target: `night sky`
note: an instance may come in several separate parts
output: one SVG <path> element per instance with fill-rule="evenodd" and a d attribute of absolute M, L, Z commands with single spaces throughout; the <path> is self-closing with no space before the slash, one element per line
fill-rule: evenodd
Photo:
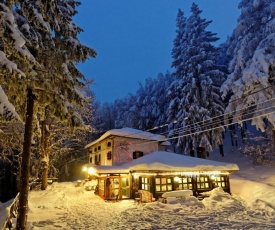
<path fill-rule="evenodd" d="M 239 14 L 238 4 L 241 0 L 81 0 L 82 5 L 78 9 L 79 14 L 75 17 L 75 21 L 84 31 L 79 37 L 82 43 L 96 50 L 98 54 L 96 58 L 79 65 L 79 69 L 83 72 L 86 78 L 95 80 L 91 88 L 95 93 L 97 99 L 102 103 L 107 102 L 111 102 L 118 98 L 123 98 L 129 93 L 135 93 L 139 86 L 138 82 L 144 84 L 144 80 L 149 77 L 156 78 L 159 73 L 171 72 L 171 52 L 173 45 L 173 41 L 176 35 L 176 18 L 179 8 L 184 11 L 185 16 L 189 16 L 192 2 L 196 3 L 202 11 L 202 17 L 213 21 L 207 29 L 217 34 L 220 39 L 217 44 L 224 42 L 231 34 L 236 25 Z"/>

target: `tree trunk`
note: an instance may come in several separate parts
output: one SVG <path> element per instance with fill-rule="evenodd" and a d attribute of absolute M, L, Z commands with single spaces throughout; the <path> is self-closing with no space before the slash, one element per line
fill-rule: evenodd
<path fill-rule="evenodd" d="M 48 109 L 46 106 L 45 111 L 44 121 L 41 122 L 42 135 L 41 136 L 41 146 L 42 172 L 42 179 L 41 190 L 45 190 L 48 185 L 48 180 L 49 162 L 49 140 L 50 136 L 49 123 L 49 107 Z"/>
<path fill-rule="evenodd" d="M 275 127 L 273 127 L 272 134 L 273 142 L 273 146 L 275 149 Z"/>
<path fill-rule="evenodd" d="M 34 108 L 34 104 L 35 96 L 32 92 L 32 89 L 28 88 L 27 91 L 27 107 L 26 114 L 25 129 L 23 147 L 22 158 L 21 162 L 20 185 L 19 201 L 17 221 L 16 229 L 19 230 L 24 230 L 26 229 L 28 202 L 29 181 L 30 171 L 30 163 L 31 149 L 32 129 L 32 125 Z"/>

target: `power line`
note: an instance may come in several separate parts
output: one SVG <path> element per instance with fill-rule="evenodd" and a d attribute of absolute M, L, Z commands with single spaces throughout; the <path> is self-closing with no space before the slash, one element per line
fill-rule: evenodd
<path fill-rule="evenodd" d="M 198 125 L 202 123 L 207 123 L 204 125 L 199 127 L 209 126 L 221 123 L 224 119 L 225 116 L 231 116 L 233 120 L 233 115 L 234 113 L 238 113 L 242 111 L 246 111 L 248 110 L 248 112 L 244 113 L 242 113 L 238 116 L 244 116 L 252 113 L 256 111 L 249 111 L 248 109 L 252 108 L 258 106 L 265 103 L 272 102 L 275 98 L 271 98 L 271 99 L 265 101 L 260 104 L 254 104 L 245 108 L 240 109 L 232 112 L 230 112 L 216 116 L 217 117 L 210 118 L 206 120 L 197 122 L 183 127 L 180 127 L 176 129 L 161 133 L 162 134 L 163 134 L 175 131 L 174 132 L 173 134 L 177 134 L 178 133 L 184 129 L 185 131 L 195 129 L 196 125 Z M 209 122 L 209 123 L 206 122 L 210 121 Z M 229 119 L 228 117 L 227 120 Z M 236 119 L 236 116 L 235 117 Z M 217 120 L 218 119 L 220 120 Z M 215 120 L 217 121 L 214 121 Z"/>
<path fill-rule="evenodd" d="M 227 126 L 242 122 L 244 121 L 251 120 L 257 117 L 253 117 L 253 114 L 257 113 L 262 112 L 269 109 L 274 109 L 275 107 L 275 105 L 271 105 L 273 106 L 263 108 L 256 110 L 256 107 L 254 110 L 244 114 L 240 114 L 240 115 L 236 117 L 234 117 L 238 120 L 234 122 L 233 120 L 226 124 L 222 124 L 222 122 L 211 123 L 214 124 L 218 124 L 218 126 L 209 128 L 209 125 L 199 126 L 200 130 L 197 131 L 192 133 L 192 129 L 194 130 L 195 128 L 186 129 L 184 128 L 186 127 L 181 127 L 182 130 L 178 131 L 176 134 L 178 133 L 179 135 L 180 131 L 185 132 L 185 134 L 181 135 L 174 136 L 169 138 L 168 137 L 160 140 L 152 140 L 140 143 L 140 140 L 133 141 L 127 145 L 129 146 L 136 145 L 140 145 L 152 143 L 168 141 L 169 140 L 176 139 L 182 137 L 196 135 L 205 132 L 211 131 L 216 129 L 223 128 Z M 273 113 L 274 111 L 272 111 L 272 112 L 260 115 L 261 116 L 262 116 Z M 275 98 L 262 102 L 265 103 L 269 101 L 274 100 Z M 237 119 L 241 118 L 240 120 Z M 201 122 L 196 122 L 199 123 Z"/>
<path fill-rule="evenodd" d="M 239 110 L 237 110 L 224 114 L 219 115 L 215 117 L 211 118 L 207 120 L 202 121 L 194 123 L 190 125 L 184 127 L 188 127 L 195 126 L 197 124 L 213 120 L 218 118 L 223 117 L 226 115 L 233 115 L 235 113 L 240 111 L 249 109 L 251 107 L 253 107 L 258 104 L 252 104 L 252 105 L 247 107 L 247 108 L 243 108 Z M 236 99 L 233 100 L 227 103 L 227 104 L 243 99 L 243 98 L 254 94 L 265 90 L 271 88 L 275 87 L 274 85 L 273 85 L 266 87 L 262 89 L 249 94 L 249 95 L 247 94 L 240 98 Z M 161 128 L 165 126 L 169 126 L 169 124 L 165 124 L 157 127 L 155 127 L 151 129 L 146 130 L 146 131 L 150 131 L 155 130 Z M 172 130 L 165 132 L 159 134 L 162 135 L 163 135 L 172 131 L 174 130 Z M 264 102 L 261 103 L 263 103 L 267 102 L 271 100 L 274 100 L 275 98 L 272 98 Z M 179 121 L 174 121 L 170 123 L 176 123 Z M 181 127 L 177 129 L 179 130 L 183 128 Z M 211 123 L 210 123 L 206 125 L 211 125 Z M 216 124 L 218 122 L 217 120 Z M 176 128 L 175 132 L 177 130 Z"/>
<path fill-rule="evenodd" d="M 163 135 L 173 131 L 173 135 L 178 134 L 181 132 L 186 131 L 191 131 L 196 128 L 197 125 L 198 127 L 203 129 L 203 128 L 223 123 L 225 115 L 226 116 L 232 116 L 232 119 L 236 119 L 236 117 L 237 116 L 233 117 L 234 114 L 242 111 L 246 111 L 250 108 L 251 108 L 255 107 L 255 110 L 250 111 L 246 113 L 242 113 L 238 116 L 237 117 L 242 117 L 250 114 L 250 115 L 256 112 L 259 112 L 260 110 L 256 111 L 256 107 L 260 105 L 266 103 L 270 102 L 275 99 L 275 98 L 268 99 L 270 100 L 265 101 L 260 104 L 253 104 L 245 108 L 244 108 L 216 116 L 203 121 L 201 121 L 182 127 L 172 130 L 174 129 L 158 134 L 152 134 L 152 136 L 159 135 Z M 129 134 L 124 137 L 131 137 L 131 136 L 159 129 L 164 127 L 169 126 L 169 124 L 169 123 L 151 128 L 144 131 L 141 131 Z M 254 92 L 248 95 L 249 94 L 247 94 L 240 98 L 235 99 L 229 102 L 228 104 L 242 99 L 246 97 L 265 90 L 274 87 L 274 85 L 272 85 L 259 90 Z M 175 124 L 179 122 L 175 120 L 175 121 L 171 122 L 170 124 Z M 230 122 L 228 124 L 220 126 L 220 127 L 224 127 L 230 125 Z M 207 123 L 202 126 L 198 125 L 202 123 Z M 231 124 L 234 124 L 240 122 L 239 120 L 238 122 L 232 123 Z M 175 137 L 171 138 L 175 140 Z M 154 140 L 153 140 L 149 142 L 154 142 Z M 229 119 L 228 117 L 227 120 Z M 135 141 L 138 142 L 140 141 Z"/>
<path fill-rule="evenodd" d="M 134 144 L 138 145 L 142 145 L 143 143 L 147 144 L 148 143 L 161 142 L 181 137 L 181 135 L 175 136 L 174 135 L 179 134 L 181 133 L 179 132 L 191 132 L 196 129 L 201 129 L 201 131 L 193 132 L 195 133 L 190 133 L 188 136 L 196 134 L 198 132 L 200 133 L 205 132 L 216 129 L 215 127 L 211 128 L 209 128 L 210 126 L 217 125 L 221 128 L 221 127 L 225 127 L 240 122 L 246 117 L 253 116 L 253 113 L 254 114 L 267 109 L 273 108 L 274 106 L 257 109 L 258 106 L 264 106 L 269 103 L 275 100 L 275 97 L 258 104 L 254 104 L 243 109 L 244 108 L 235 111 L 226 113 L 209 119 L 204 121 L 201 121 L 185 126 L 159 134 L 160 135 L 171 132 L 173 132 L 173 136 L 175 137 L 160 139 L 162 140 L 152 140 L 141 143 L 140 144 L 140 140 L 136 140 L 131 142 L 128 146 L 134 145 Z M 231 121 L 229 121 L 229 123 L 223 125 L 224 116 L 230 116 L 237 112 L 244 111 L 248 109 L 247 113 L 241 113 L 237 116 L 235 116 L 234 118 L 238 120 L 239 121 L 233 122 L 233 118 L 233 116 Z M 208 123 L 209 124 L 199 125 L 200 124 L 209 121 L 211 121 L 218 118 L 220 119 L 220 120 Z M 133 134 L 128 135 L 124 137 L 128 137 L 132 135 Z M 141 133 L 145 131 L 141 131 L 137 133 Z M 157 134 L 152 134 L 152 136 L 156 135 Z M 249 110 L 251 108 L 253 108 L 253 110 Z"/>
<path fill-rule="evenodd" d="M 203 130 L 197 131 L 193 133 L 190 133 L 169 138 L 165 138 L 165 139 L 159 141 L 165 141 L 166 141 L 179 138 L 188 136 L 195 135 L 205 132 L 211 131 L 216 129 L 223 128 L 230 125 L 237 124 L 237 123 L 247 121 L 264 116 L 274 113 L 275 111 L 273 110 L 273 111 L 263 114 L 256 116 L 248 118 L 233 122 L 232 120 L 232 122 L 225 125 L 222 125 L 215 127 Z M 275 105 L 268 108 L 264 108 L 266 109 L 274 109 L 275 107 Z M 140 144 L 141 145 L 148 143 L 152 143 L 150 142 L 145 142 Z M 159 142 L 158 141 L 154 141 L 157 142 Z M 261 111 L 260 109 L 259 111 Z M 257 110 L 256 112 L 258 112 Z"/>

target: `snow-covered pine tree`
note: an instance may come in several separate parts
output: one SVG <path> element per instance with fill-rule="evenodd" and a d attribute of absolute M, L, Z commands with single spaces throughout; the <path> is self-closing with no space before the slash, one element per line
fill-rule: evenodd
<path fill-rule="evenodd" d="M 126 116 L 124 118 L 123 114 L 126 114 L 127 110 L 127 101 L 126 97 L 121 99 L 117 99 L 112 103 L 114 104 L 113 108 L 114 108 L 116 112 L 115 121 L 115 128 L 120 128 L 129 126 L 128 125 L 126 119 L 127 119 Z"/>
<path fill-rule="evenodd" d="M 167 118 L 167 114 L 168 98 L 166 97 L 167 93 L 167 89 L 173 79 L 169 72 L 164 75 L 160 73 L 156 79 L 150 78 L 146 78 L 144 87 L 140 82 L 139 87 L 135 94 L 130 94 L 125 97 L 121 99 L 117 99 L 112 103 L 104 104 L 99 108 L 97 113 L 99 117 L 105 119 L 98 119 L 94 125 L 96 127 L 100 127 L 105 131 L 111 128 L 116 128 L 129 127 L 138 129 L 143 130 L 151 129 L 156 126 L 160 126 L 166 123 Z M 114 126 L 112 119 L 116 120 Z M 162 131 L 166 131 L 165 127 Z M 160 130 L 156 131 L 159 132 Z"/>
<path fill-rule="evenodd" d="M 160 112 L 157 111 L 159 110 L 156 99 L 155 95 L 159 89 L 157 83 L 157 79 L 147 78 L 144 85 L 140 84 L 139 88 L 136 92 L 137 101 L 135 105 L 130 110 L 135 111 L 136 117 L 137 115 L 138 124 L 137 128 L 141 130 L 145 130 L 153 128 L 155 124 L 154 124 L 156 119 L 157 119 L 156 115 Z"/>
<path fill-rule="evenodd" d="M 181 78 L 184 73 L 183 74 L 184 66 L 184 57 L 187 48 L 186 41 L 187 43 L 186 35 L 187 37 L 186 30 L 186 19 L 181 9 L 178 9 L 178 13 L 176 19 L 176 28 L 177 26 L 176 32 L 176 36 L 173 42 L 172 55 L 172 65 L 170 66 L 174 67 L 174 69 L 173 76 L 178 79 L 182 79 Z"/>
<path fill-rule="evenodd" d="M 127 96 L 121 99 L 116 99 L 113 104 L 113 109 L 115 116 L 115 128 L 129 127 L 136 128 L 138 127 L 138 115 L 136 111 L 135 106 L 137 102 L 137 98 L 136 95 L 132 94 L 128 94 Z"/>
<path fill-rule="evenodd" d="M 138 119 L 138 129 L 143 130 L 151 130 L 152 128 L 161 126 L 166 124 L 167 118 L 167 109 L 168 105 L 167 90 L 172 81 L 172 77 L 168 71 L 165 75 L 161 73 L 155 79 L 151 78 L 147 78 L 143 87 L 142 83 L 136 93 L 137 101 L 136 105 L 133 108 L 135 109 Z M 154 129 L 155 132 L 166 131 L 167 127 L 166 126 L 163 130 L 159 129 Z"/>
<path fill-rule="evenodd" d="M 1 84 L 6 83 L 5 88 L 9 99 L 14 105 L 20 116 L 26 118 L 25 127 L 25 134 L 23 147 L 21 171 L 21 188 L 19 200 L 19 213 L 17 221 L 17 228 L 21 229 L 25 229 L 26 219 L 29 175 L 30 157 L 30 148 L 31 144 L 33 115 L 38 113 L 43 117 L 45 105 L 52 109 L 51 114 L 73 126 L 80 123 L 80 116 L 77 114 L 74 106 L 84 104 L 85 100 L 79 89 L 83 86 L 83 75 L 77 70 L 76 63 L 81 61 L 85 61 L 88 57 L 95 56 L 95 51 L 81 44 L 77 37 L 81 29 L 74 24 L 72 18 L 77 13 L 76 6 L 80 3 L 74 0 L 68 1 L 63 0 L 49 1 L 29 1 L 17 2 L 9 1 L 4 2 L 10 7 L 7 9 L 4 3 L 1 10 L 8 13 L 14 8 L 13 14 L 9 14 L 5 19 L 9 19 L 11 22 L 6 33 L 0 34 L 3 46 L 3 50 L 6 56 L 17 64 L 18 69 L 24 73 L 24 78 L 21 77 L 21 82 L 17 81 L 13 78 L 2 79 Z M 27 108 L 25 101 L 21 98 L 27 98 Z M 13 36 L 15 30 L 19 35 Z M 20 36 L 23 32 L 24 36 Z"/>
<path fill-rule="evenodd" d="M 275 88 L 274 90 L 275 48 L 275 2 L 272 0 L 242 0 L 238 6 L 241 10 L 241 14 L 238 19 L 238 23 L 231 37 L 232 44 L 229 47 L 228 52 L 231 52 L 233 56 L 229 66 L 229 74 L 228 78 L 221 88 L 224 97 L 229 94 L 233 94 L 226 109 L 226 113 L 233 122 L 241 123 L 241 120 L 253 118 L 252 123 L 264 133 L 269 122 L 274 129 L 275 123 L 274 104 Z"/>
<path fill-rule="evenodd" d="M 174 135 L 177 134 L 177 151 L 192 155 L 194 150 L 198 147 L 202 147 L 208 152 L 212 151 L 212 146 L 216 146 L 222 142 L 222 128 L 215 128 L 220 126 L 222 122 L 218 117 L 223 114 L 223 108 L 219 93 L 219 85 L 224 77 L 224 75 L 215 64 L 215 58 L 217 54 L 217 49 L 211 44 L 218 40 L 213 32 L 206 31 L 207 26 L 212 22 L 200 17 L 201 11 L 197 5 L 193 3 L 191 9 L 191 15 L 186 21 L 186 27 L 180 31 L 184 31 L 181 42 L 182 51 L 181 54 L 181 63 L 177 62 L 180 67 L 180 72 L 174 65 L 177 82 L 172 83 L 169 93 L 171 99 L 171 103 L 169 107 L 170 114 L 174 114 L 174 124 L 176 122 L 178 129 L 174 131 Z M 170 129 L 172 126 L 172 120 L 170 115 L 170 120 L 171 124 Z M 207 131 L 208 129 L 213 131 Z"/>
<path fill-rule="evenodd" d="M 0 103 L 1 107 L 0 112 L 0 116 L 3 116 L 8 119 L 15 118 L 20 120 L 19 116 L 14 107 L 12 103 L 9 101 L 10 97 L 7 97 L 6 92 L 12 85 L 15 91 L 20 90 L 19 87 L 26 75 L 18 67 L 18 62 L 24 62 L 30 65 L 38 64 L 33 56 L 30 51 L 26 48 L 25 43 L 25 39 L 22 33 L 18 30 L 17 26 L 12 10 L 12 5 L 10 1 L 0 2 L 0 5 L 0 66 L 1 70 L 0 75 Z M 14 87 L 15 83 L 19 83 L 17 85 L 18 87 Z"/>
<path fill-rule="evenodd" d="M 169 87 L 175 78 L 168 71 L 164 74 L 160 73 L 157 78 L 156 85 L 154 86 L 154 90 L 155 108 L 152 112 L 155 118 L 154 125 L 155 126 L 160 128 L 157 131 L 158 133 L 167 131 L 166 122 L 167 124 L 167 115 L 168 117 L 167 111 L 170 101 L 167 95 Z"/>

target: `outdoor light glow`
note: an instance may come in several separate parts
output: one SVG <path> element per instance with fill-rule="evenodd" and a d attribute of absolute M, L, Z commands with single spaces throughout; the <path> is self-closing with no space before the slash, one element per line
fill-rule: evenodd
<path fill-rule="evenodd" d="M 134 179 L 137 179 L 139 176 L 137 174 L 133 174 Z"/>
<path fill-rule="evenodd" d="M 133 174 L 136 175 L 138 177 L 143 175 L 152 176 L 156 176 L 159 174 L 155 173 L 137 173 Z"/>
<path fill-rule="evenodd" d="M 87 171 L 87 167 L 83 167 L 83 171 L 87 172 L 85 171 Z"/>
<path fill-rule="evenodd" d="M 96 172 L 94 168 L 89 168 L 88 170 L 88 174 L 91 175 L 96 175 Z"/>
<path fill-rule="evenodd" d="M 193 176 L 208 175 L 212 176 L 223 175 L 227 175 L 231 174 L 229 172 L 213 171 L 198 171 L 196 172 L 161 172 L 157 173 L 159 172 L 152 173 L 154 172 L 146 172 L 134 173 L 134 178 L 138 178 L 140 176 L 145 175 L 149 176 L 168 175 L 183 176 L 187 176 L 191 177 Z"/>

